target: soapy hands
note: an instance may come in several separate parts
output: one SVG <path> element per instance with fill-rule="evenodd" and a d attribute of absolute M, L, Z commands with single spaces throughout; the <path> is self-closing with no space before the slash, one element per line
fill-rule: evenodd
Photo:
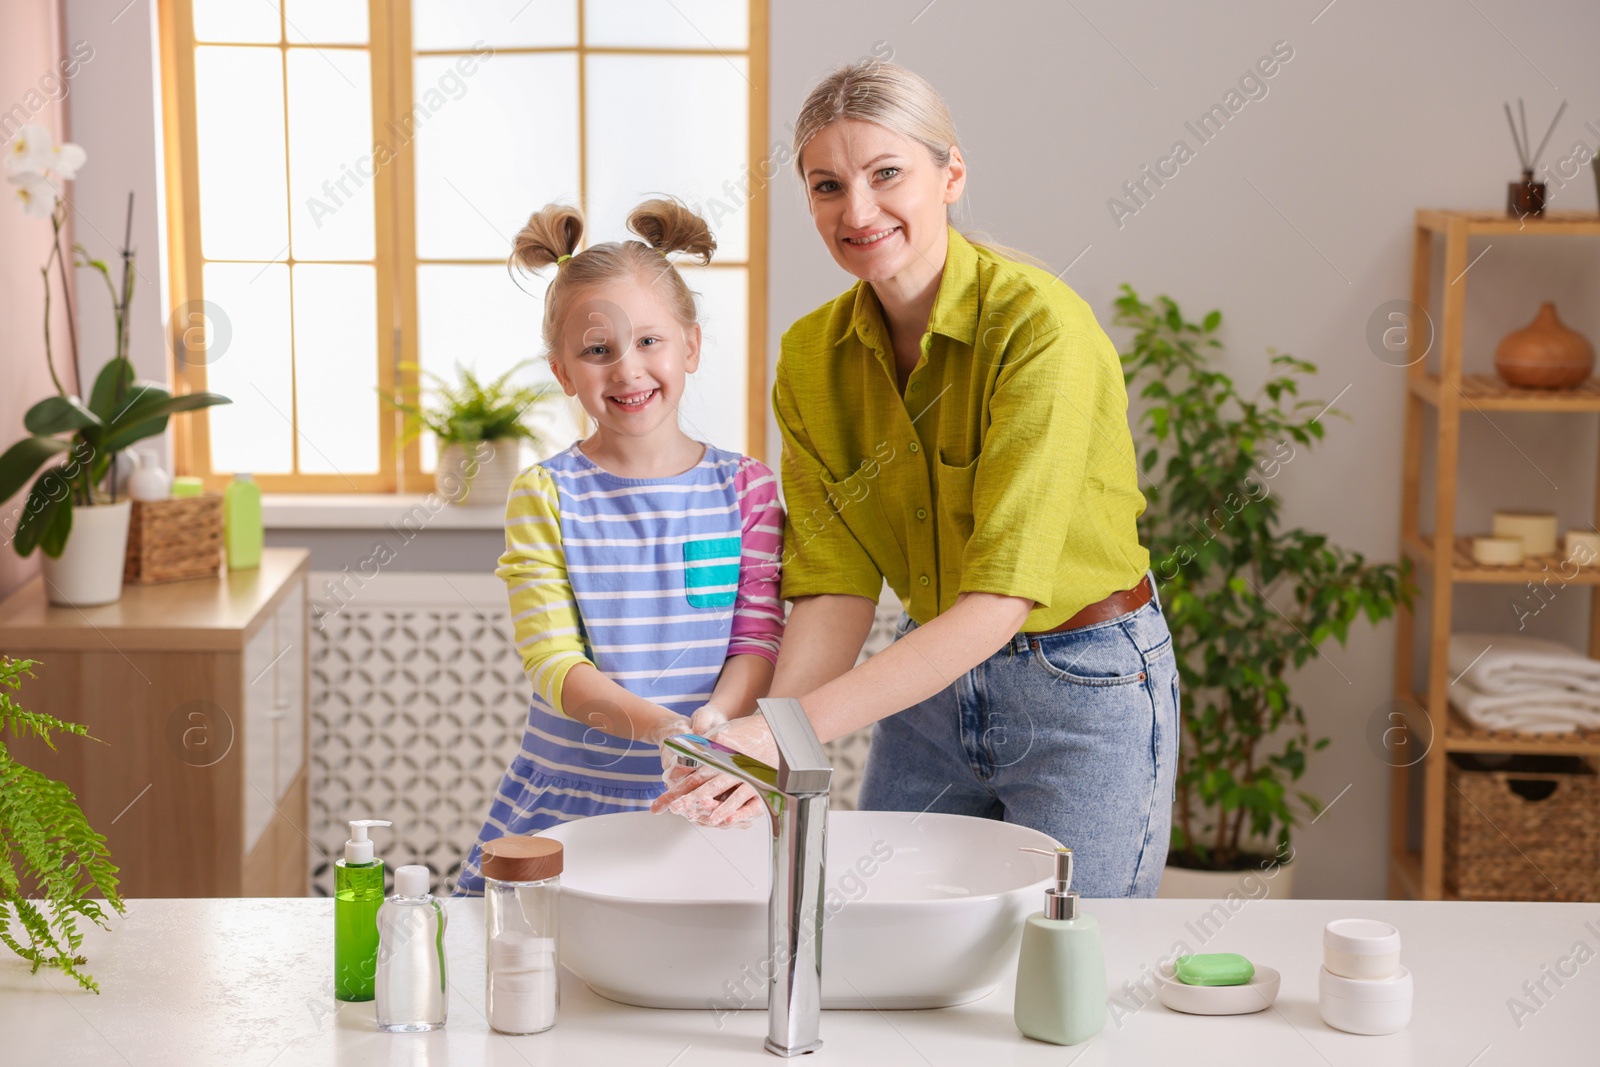
<path fill-rule="evenodd" d="M 671 780 L 668 776 L 677 766 L 677 754 L 665 748 L 662 743 L 666 738 L 680 734 L 697 732 L 690 717 L 676 714 L 672 714 L 663 718 L 654 726 L 642 734 L 638 739 L 643 742 L 660 746 L 660 757 L 662 761 L 664 779 Z"/>
<path fill-rule="evenodd" d="M 752 824 L 764 815 L 765 805 L 753 788 L 735 777 L 703 765 L 690 771 L 677 766 L 673 760 L 663 774 L 669 789 L 652 803 L 651 812 L 671 811 L 698 825 L 726 828 L 743 828 Z M 755 714 L 729 721 L 715 706 L 706 705 L 692 715 L 693 732 L 773 766 L 777 764 L 777 749 L 764 717 Z"/>

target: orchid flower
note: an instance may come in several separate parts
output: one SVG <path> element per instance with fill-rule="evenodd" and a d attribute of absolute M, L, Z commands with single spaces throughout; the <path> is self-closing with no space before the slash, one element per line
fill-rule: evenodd
<path fill-rule="evenodd" d="M 16 189 L 16 194 L 27 214 L 46 219 L 54 214 L 60 193 L 60 183 L 74 179 L 78 170 L 86 160 L 86 153 L 79 145 L 69 142 L 56 146 L 48 129 L 38 124 L 25 124 L 9 148 L 4 163 L 7 179 Z"/>

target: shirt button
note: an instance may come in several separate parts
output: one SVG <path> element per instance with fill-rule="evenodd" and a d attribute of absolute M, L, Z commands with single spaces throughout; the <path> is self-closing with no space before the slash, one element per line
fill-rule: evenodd
<path fill-rule="evenodd" d="M 909 444 L 909 448 L 911 452 L 915 453 L 920 451 L 920 446 L 918 442 L 914 441 Z"/>
<path fill-rule="evenodd" d="M 917 518 L 924 521 L 927 517 L 927 513 L 926 509 L 918 508 L 915 513 Z"/>
<path fill-rule="evenodd" d="M 919 583 L 923 586 L 927 586 L 930 584 L 930 580 L 928 576 L 924 574 L 919 577 Z"/>

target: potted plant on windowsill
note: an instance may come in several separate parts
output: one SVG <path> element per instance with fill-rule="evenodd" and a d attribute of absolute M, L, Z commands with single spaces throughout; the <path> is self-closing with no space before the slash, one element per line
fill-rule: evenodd
<path fill-rule="evenodd" d="M 1148 507 L 1138 521 L 1173 635 L 1182 699 L 1179 769 L 1164 896 L 1223 896 L 1253 872 L 1275 879 L 1273 892 L 1286 896 L 1284 872 L 1293 857 L 1291 833 L 1304 811 L 1315 817 L 1322 803 L 1292 786 L 1304 774 L 1308 754 L 1326 747 L 1328 738 L 1313 738 L 1302 707 L 1291 694 L 1288 674 L 1311 659 L 1328 637 L 1345 643 L 1350 625 L 1363 615 L 1375 624 L 1415 595 L 1408 563 L 1376 564 L 1305 529 L 1280 529 L 1280 504 L 1269 483 L 1300 447 L 1309 448 L 1324 437 L 1323 416 L 1340 412 L 1299 396 L 1300 380 L 1316 372 L 1314 364 L 1271 350 L 1270 375 L 1253 397 L 1240 395 L 1229 376 L 1211 366 L 1222 314 L 1214 309 L 1199 323 L 1189 322 L 1166 295 L 1149 305 L 1124 284 L 1113 322 L 1134 331 L 1131 349 L 1121 354 L 1126 378 L 1147 404 L 1139 418 Z M 1196 871 L 1212 875 L 1191 888 L 1180 887 Z"/>
<path fill-rule="evenodd" d="M 515 478 L 522 468 L 520 442 L 527 441 L 536 448 L 543 440 L 529 421 L 536 408 L 559 393 L 549 384 L 513 384 L 513 378 L 537 361 L 526 359 L 488 382 L 458 363 L 456 383 L 409 363 L 402 366 L 417 371 L 429 382 L 428 395 L 419 403 L 408 402 L 402 395 L 386 398 L 392 407 L 405 414 L 405 427 L 398 443 L 401 448 L 431 431 L 439 448 L 434 478 L 438 493 L 453 504 L 503 507 Z"/>
<path fill-rule="evenodd" d="M 4 169 L 26 213 L 51 219 L 55 238 L 42 272 L 45 288 L 45 355 L 56 394 L 34 404 L 23 417 L 28 435 L 0 455 L 0 504 L 34 481 L 10 533 L 14 547 L 24 557 L 41 547 L 47 596 L 52 603 L 86 606 L 112 602 L 120 597 L 130 505 L 116 496 L 115 477 L 118 454 L 136 441 L 164 432 L 170 415 L 230 402 L 214 392 L 174 396 L 158 385 L 138 382 L 127 355 L 129 312 L 135 274 L 130 244 L 133 200 L 130 193 L 119 287 L 105 262 L 92 259 L 80 244 L 73 247 L 75 265 L 94 268 L 105 280 L 113 304 L 116 350 L 97 376 L 87 404 L 66 390 L 54 366 L 50 329 L 51 266 L 58 267 L 76 382 L 83 383 L 61 236 L 67 210 L 59 187 L 73 178 L 87 156 L 76 144 L 55 146 L 43 126 L 25 125 L 9 150 Z"/>

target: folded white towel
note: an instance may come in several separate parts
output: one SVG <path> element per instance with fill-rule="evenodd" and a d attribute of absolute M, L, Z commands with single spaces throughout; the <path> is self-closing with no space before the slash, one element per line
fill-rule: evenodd
<path fill-rule="evenodd" d="M 1561 642 L 1512 633 L 1461 633 L 1450 636 L 1448 660 L 1451 677 L 1470 684 L 1481 692 L 1491 694 L 1514 694 L 1537 690 L 1568 689 L 1600 694 L 1600 660 L 1592 659 Z"/>
<path fill-rule="evenodd" d="M 1479 691 L 1463 678 L 1450 687 L 1450 703 L 1471 722 L 1485 729 L 1538 734 L 1566 733 L 1579 728 L 1600 730 L 1600 694 L 1561 688 L 1523 691 L 1513 694 L 1492 694 Z"/>

